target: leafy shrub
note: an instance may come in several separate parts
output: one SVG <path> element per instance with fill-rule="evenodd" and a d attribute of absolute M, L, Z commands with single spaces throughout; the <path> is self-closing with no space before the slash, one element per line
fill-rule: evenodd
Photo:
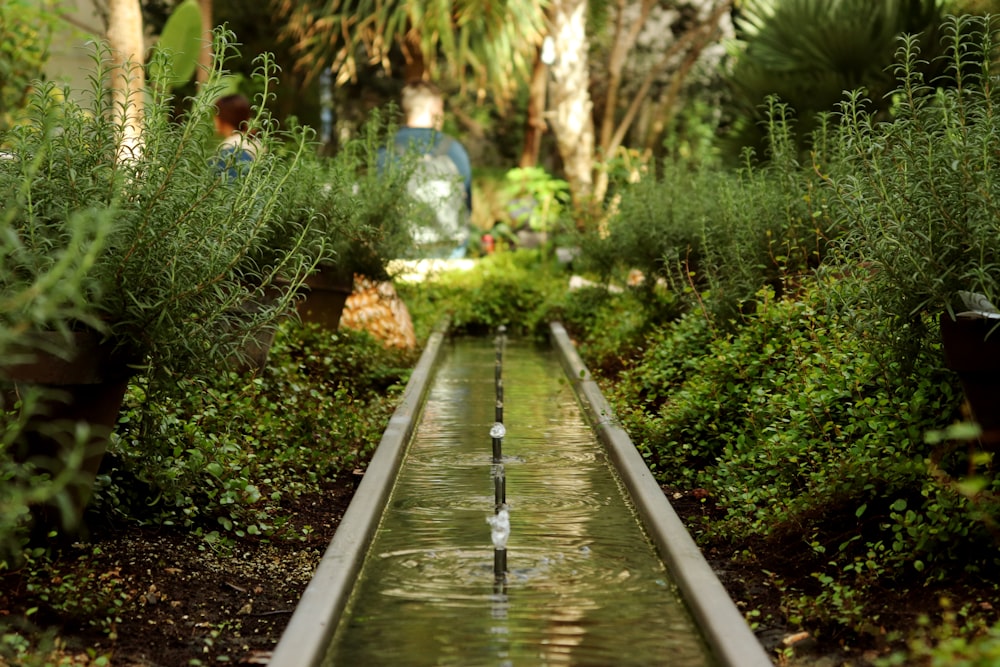
<path fill-rule="evenodd" d="M 60 20 L 57 13 L 57 2 L 46 0 L 40 3 L 23 0 L 9 0 L 0 7 L 0 52 L 3 56 L 0 60 L 0 131 L 17 121 L 34 83 L 41 78 L 43 68 L 48 60 L 51 35 Z"/>
<path fill-rule="evenodd" d="M 559 320 L 573 337 L 580 353 L 588 358 L 589 369 L 593 372 L 611 378 L 627 365 L 628 361 L 638 354 L 651 330 L 659 319 L 658 314 L 670 309 L 670 292 L 661 292 L 655 295 L 661 297 L 663 301 L 642 297 L 635 289 L 611 290 L 604 286 L 596 285 L 567 291 L 553 308 L 550 317 Z"/>
<path fill-rule="evenodd" d="M 550 310 L 558 295 L 565 291 L 568 278 L 539 251 L 520 250 L 513 252 L 499 252 L 481 259 L 473 270 L 441 272 L 421 282 L 399 285 L 399 291 L 411 312 L 418 338 L 422 338 L 445 316 L 450 317 L 450 331 L 459 334 L 490 334 L 503 324 L 511 334 L 546 336 Z"/>
<path fill-rule="evenodd" d="M 850 303 L 833 297 L 859 288 L 819 281 L 805 284 L 797 297 L 777 299 L 765 289 L 757 297 L 755 310 L 723 329 L 713 329 L 707 319 L 694 311 L 649 335 L 644 350 L 606 391 L 617 415 L 661 483 L 684 489 L 700 489 L 713 509 L 690 526 L 701 542 L 756 545 L 748 549 L 784 549 L 799 544 L 794 563 L 812 574 L 815 585 L 784 593 L 789 622 L 861 634 L 871 633 L 882 613 L 878 594 L 886 585 L 917 586 L 959 578 L 989 582 L 996 567 L 1000 488 L 988 457 L 966 442 L 945 440 L 935 430 L 958 419 L 960 394 L 955 378 L 941 369 L 939 350 L 931 348 L 907 366 L 872 352 L 872 346 L 857 335 Z"/>
<path fill-rule="evenodd" d="M 216 68 L 182 117 L 174 118 L 172 100 L 155 85 L 144 105 L 141 149 L 126 154 L 128 132 L 102 82 L 111 75 L 111 55 L 104 50 L 94 52 L 93 86 L 82 103 L 46 84 L 33 93 L 24 122 L 0 136 L 8 154 L 0 163 L 0 192 L 4 200 L 2 253 L 6 259 L 0 275 L 0 293 L 17 293 L 52 269 L 79 242 L 96 248 L 82 259 L 88 271 L 75 321 L 61 323 L 64 329 L 85 324 L 107 335 L 136 365 L 159 375 L 204 371 L 227 359 L 246 337 L 267 326 L 288 309 L 291 290 L 276 290 L 282 297 L 249 314 L 241 307 L 283 280 L 295 285 L 310 267 L 307 256 L 296 251 L 306 230 L 282 219 L 279 205 L 282 188 L 295 178 L 298 158 L 306 148 L 306 135 L 282 135 L 261 109 L 252 120 L 263 149 L 238 180 L 227 179 L 212 167 L 216 144 L 211 121 L 215 100 L 224 87 L 222 64 L 231 45 L 222 33 L 217 42 Z M 9 327 L 37 305 L 30 300 L 1 315 Z M 265 55 L 260 62 L 260 77 L 267 82 L 274 65 Z M 291 148 L 279 151 L 278 144 L 287 141 Z M 276 249 L 275 238 L 286 241 Z"/>
<path fill-rule="evenodd" d="M 1000 127 L 994 83 L 994 33 L 983 19 L 950 17 L 944 26 L 946 51 L 942 62 L 957 85 L 941 89 L 923 78 L 920 48 L 915 39 L 906 39 L 900 49 L 893 123 L 880 123 L 869 113 L 869 103 L 857 93 L 844 104 L 840 151 L 847 162 L 843 174 L 829 178 L 837 195 L 836 218 L 847 231 L 840 250 L 850 271 L 861 267 L 868 276 L 867 288 L 858 305 L 859 320 L 865 328 L 888 318 L 892 323 L 883 342 L 909 357 L 935 331 L 926 316 L 965 310 L 957 294 L 963 290 L 981 293 L 995 303 L 1000 299 L 1000 284 L 996 269 L 1000 261 L 996 242 L 1000 217 L 995 138 Z"/>
<path fill-rule="evenodd" d="M 367 333 L 344 330 L 333 334 L 315 327 L 286 324 L 280 328 L 266 368 L 256 378 L 230 372 L 212 380 L 183 380 L 173 390 L 150 393 L 140 382 L 131 387 L 124 411 L 98 480 L 92 512 L 118 515 L 134 520 L 192 527 L 207 534 L 274 534 L 282 524 L 280 501 L 317 488 L 323 480 L 350 475 L 355 468 L 363 467 L 378 443 L 413 360 L 403 352 L 386 349 Z"/>
<path fill-rule="evenodd" d="M 776 299 L 762 292 L 755 313 L 743 319 L 732 334 L 714 334 L 703 319 L 690 315 L 663 329 L 632 368 L 622 373 L 612 393 L 618 415 L 658 477 L 668 483 L 708 489 L 727 518 L 712 525 L 713 534 L 731 539 L 752 534 L 780 536 L 787 532 L 812 534 L 815 547 L 849 571 L 857 567 L 854 557 L 873 563 L 878 576 L 908 576 L 916 565 L 928 577 L 943 577 L 959 562 L 970 574 L 992 566 L 990 520 L 1000 510 L 981 494 L 975 502 L 933 476 L 924 461 L 932 454 L 922 435 L 957 414 L 958 389 L 930 354 L 907 375 L 899 366 L 883 367 L 855 335 L 848 312 L 840 312 L 826 298 L 828 286 L 819 284 L 796 299 Z M 859 544 L 842 543 L 841 521 L 853 525 L 863 539 Z M 980 556 L 968 557 L 968 545 L 977 545 Z"/>
<path fill-rule="evenodd" d="M 829 237 L 835 233 L 827 213 L 823 189 L 817 188 L 817 179 L 799 166 L 795 158 L 788 109 L 772 99 L 770 129 L 771 161 L 763 166 L 747 165 L 737 172 L 664 160 L 658 173 L 650 174 L 624 190 L 619 209 L 603 231 L 583 239 L 584 263 L 605 276 L 623 276 L 629 269 L 638 269 L 644 276 L 648 294 L 663 286 L 682 296 L 690 309 L 711 306 L 711 314 L 722 326 L 767 284 L 780 293 L 820 263 Z"/>
<path fill-rule="evenodd" d="M 321 268 L 334 270 L 348 277 L 359 274 L 376 279 L 388 279 L 387 262 L 406 255 L 413 243 L 409 225 L 410 202 L 406 193 L 407 171 L 403 169 L 378 170 L 378 150 L 385 145 L 393 129 L 378 110 L 374 110 L 359 133 L 343 139 L 336 154 L 329 158 L 313 150 L 303 157 L 301 168 L 293 181 L 288 184 L 283 209 L 286 221 L 295 221 L 308 228 L 309 234 L 303 250 Z"/>

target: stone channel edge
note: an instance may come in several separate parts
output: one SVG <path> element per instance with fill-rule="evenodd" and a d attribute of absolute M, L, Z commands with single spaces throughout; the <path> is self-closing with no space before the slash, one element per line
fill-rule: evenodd
<path fill-rule="evenodd" d="M 550 327 L 551 340 L 589 420 L 610 455 L 648 531 L 720 667 L 770 667 L 772 663 L 658 485 L 626 433 L 616 423 L 611 410 L 561 323 L 551 322 Z M 448 323 L 444 322 L 432 333 L 355 494 L 270 659 L 268 667 L 319 667 L 322 663 L 381 516 L 418 417 L 446 335 Z"/>
<path fill-rule="evenodd" d="M 559 354 L 564 369 L 598 436 L 605 445 L 652 539 L 702 633 L 719 667 L 772 667 L 772 662 L 669 502 L 628 435 L 618 424 L 609 405 L 580 358 L 565 328 L 559 322 L 551 322 L 550 327 L 551 341 Z"/>

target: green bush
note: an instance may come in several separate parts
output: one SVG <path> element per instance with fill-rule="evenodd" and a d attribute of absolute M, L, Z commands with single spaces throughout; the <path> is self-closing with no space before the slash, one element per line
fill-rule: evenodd
<path fill-rule="evenodd" d="M 400 169 L 380 171 L 378 167 L 378 150 L 391 138 L 392 126 L 384 121 L 381 112 L 374 110 L 359 133 L 342 140 L 336 154 L 331 157 L 322 156 L 315 149 L 303 157 L 301 168 L 287 187 L 283 210 L 287 220 L 295 220 L 310 231 L 304 250 L 318 267 L 349 277 L 359 274 L 375 279 L 388 279 L 387 265 L 390 260 L 406 256 L 413 245 L 409 225 L 410 202 L 406 193 L 407 171 Z"/>
<path fill-rule="evenodd" d="M 772 100 L 770 119 L 771 162 L 761 167 L 749 162 L 739 172 L 704 166 L 696 168 L 684 163 L 665 160 L 658 171 L 625 188 L 619 208 L 604 230 L 583 239 L 584 266 L 622 282 L 628 270 L 638 269 L 644 276 L 644 288 L 649 295 L 664 287 L 684 299 L 687 308 L 712 309 L 710 314 L 722 326 L 767 284 L 780 293 L 800 280 L 821 262 L 830 236 L 835 235 L 826 207 L 826 194 L 811 171 L 801 168 L 796 159 L 787 108 Z M 665 315 L 671 318 L 677 311 L 671 308 Z"/>
<path fill-rule="evenodd" d="M 554 304 L 550 317 L 561 322 L 573 338 L 581 355 L 586 355 L 589 368 L 592 372 L 613 378 L 630 360 L 636 356 L 662 313 L 670 308 L 670 292 L 657 293 L 663 300 L 651 299 L 634 289 L 618 291 L 599 285 L 593 285 L 565 292 L 560 301 Z"/>
<path fill-rule="evenodd" d="M 229 372 L 212 379 L 180 380 L 172 391 L 151 392 L 140 382 L 133 385 L 96 487 L 90 513 L 96 516 L 120 516 L 130 520 L 188 527 L 220 540 L 225 535 L 269 535 L 277 533 L 282 525 L 281 500 L 317 489 L 325 480 L 351 475 L 356 468 L 363 468 L 376 447 L 414 360 L 409 353 L 386 349 L 367 333 L 345 330 L 332 334 L 315 326 L 286 324 L 279 329 L 267 366 L 258 377 Z"/>
<path fill-rule="evenodd" d="M 915 40 L 907 39 L 901 46 L 892 123 L 879 123 L 869 112 L 870 104 L 858 93 L 844 105 L 838 149 L 846 161 L 842 173 L 830 176 L 837 205 L 832 209 L 847 232 L 842 240 L 843 270 L 864 271 L 868 286 L 857 305 L 860 324 L 869 329 L 882 320 L 892 322 L 883 341 L 906 357 L 936 335 L 935 317 L 968 309 L 959 297 L 960 290 L 980 293 L 996 304 L 1000 299 L 1000 252 L 995 241 L 1000 230 L 1000 185 L 994 175 L 998 165 L 994 140 L 1000 128 L 994 79 L 994 32 L 987 27 L 986 19 L 950 17 L 944 26 L 946 55 L 941 58 L 957 85 L 943 89 L 923 78 L 920 48 Z"/>
<path fill-rule="evenodd" d="M 30 2 L 26 0 L 7 0 L 0 8 L 0 131 L 17 122 L 33 87 L 41 77 L 49 56 L 49 48 L 53 31 L 59 23 L 57 1 Z"/>
<path fill-rule="evenodd" d="M 547 336 L 547 326 L 553 305 L 566 289 L 568 275 L 541 251 L 518 250 L 513 252 L 499 252 L 480 259 L 474 269 L 441 272 L 424 281 L 400 285 L 399 290 L 411 313 L 418 339 L 423 339 L 444 316 L 450 317 L 451 332 L 458 334 L 491 334 L 502 324 L 513 335 Z"/>
<path fill-rule="evenodd" d="M 976 464 L 964 445 L 939 444 L 924 435 L 958 418 L 960 393 L 954 378 L 942 369 L 935 350 L 928 351 L 906 370 L 900 363 L 885 365 L 855 333 L 853 311 L 830 298 L 831 284 L 818 282 L 794 298 L 776 299 L 765 290 L 758 296 L 756 311 L 739 320 L 732 332 L 712 331 L 704 317 L 691 313 L 649 337 L 644 353 L 620 377 L 608 394 L 618 416 L 659 480 L 674 487 L 704 489 L 722 516 L 695 528 L 702 540 L 742 541 L 754 537 L 778 544 L 789 538 L 803 540 L 809 547 L 801 559 L 815 567 L 818 592 L 797 602 L 799 613 L 859 627 L 869 620 L 862 602 L 868 591 L 889 581 L 914 582 L 948 579 L 959 569 L 967 576 L 987 579 L 997 564 L 995 543 L 1000 484 L 980 460 L 978 477 L 967 476 Z"/>
<path fill-rule="evenodd" d="M 247 337 L 272 324 L 288 309 L 291 290 L 276 290 L 282 296 L 272 303 L 262 297 L 281 280 L 294 285 L 310 269 L 309 258 L 298 250 L 306 230 L 283 218 L 279 204 L 283 187 L 295 179 L 298 159 L 307 146 L 305 134 L 281 135 L 262 110 L 265 93 L 253 122 L 263 149 L 238 180 L 228 179 L 213 168 L 216 142 L 211 121 L 215 99 L 222 91 L 226 39 L 220 34 L 216 69 L 180 119 L 173 117 L 172 100 L 155 85 L 144 105 L 141 150 L 126 154 L 126 130 L 101 83 L 110 75 L 109 53 L 98 51 L 94 57 L 93 88 L 82 103 L 46 84 L 33 93 L 24 122 L 0 136 L 8 155 L 0 163 L 0 193 L 4 202 L 0 251 L 6 260 L 0 275 L 0 294 L 16 294 L 72 256 L 77 243 L 95 249 L 78 261 L 87 263 L 82 296 L 72 320 L 61 323 L 61 328 L 77 328 L 82 324 L 104 333 L 136 366 L 164 376 L 209 371 L 229 359 Z M 45 292 L 1 314 L 3 326 L 16 329 L 49 294 Z M 266 56 L 261 59 L 260 77 L 268 82 L 273 66 Z M 243 307 L 250 300 L 261 306 L 251 311 Z"/>

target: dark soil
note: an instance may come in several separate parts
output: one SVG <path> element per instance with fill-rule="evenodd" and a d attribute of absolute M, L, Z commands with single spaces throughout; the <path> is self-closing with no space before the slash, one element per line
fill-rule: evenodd
<path fill-rule="evenodd" d="M 265 665 L 352 497 L 355 483 L 349 479 L 342 484 L 331 484 L 320 493 L 301 497 L 289 509 L 295 533 L 310 525 L 313 530 L 304 541 L 242 541 L 231 552 L 210 550 L 203 539 L 176 531 L 129 528 L 95 530 L 90 540 L 63 549 L 60 576 L 78 569 L 100 588 L 114 590 L 123 600 L 119 621 L 111 628 L 89 627 L 85 619 L 56 615 L 27 590 L 24 570 L 5 576 L 0 587 L 0 615 L 15 619 L 32 606 L 42 607 L 32 618 L 35 624 L 58 629 L 59 643 L 55 652 L 68 665 L 90 665 L 89 655 L 111 654 L 113 666 L 176 667 L 198 664 Z"/>
<path fill-rule="evenodd" d="M 812 573 L 822 569 L 800 533 L 776 531 L 778 537 L 748 541 L 738 545 L 718 544 L 701 547 L 705 557 L 740 610 L 760 612 L 753 616 L 755 633 L 775 664 L 792 667 L 873 667 L 878 660 L 886 660 L 893 654 L 892 665 L 923 666 L 931 664 L 926 658 L 899 657 L 907 653 L 907 644 L 927 620 L 931 626 L 941 626 L 944 612 L 964 607 L 974 610 L 987 624 L 998 622 L 997 610 L 990 601 L 996 597 L 992 584 L 963 580 L 960 575 L 934 586 L 921 582 L 884 588 L 877 592 L 877 598 L 860 601 L 868 618 L 875 619 L 857 632 L 847 632 L 839 625 L 791 624 L 788 617 L 788 601 L 804 594 L 816 594 L 820 588 Z M 664 492 L 678 514 L 689 528 L 723 516 L 703 489 L 681 490 L 664 487 Z"/>
<path fill-rule="evenodd" d="M 92 665 L 92 655 L 112 655 L 112 666 L 174 667 L 202 664 L 265 665 L 353 495 L 354 483 L 347 479 L 341 484 L 330 484 L 321 494 L 299 498 L 290 509 L 294 526 L 315 528 L 305 541 L 243 541 L 230 553 L 213 552 L 201 539 L 184 533 L 133 528 L 108 529 L 63 551 L 60 576 L 66 577 L 77 568 L 100 588 L 115 590 L 122 601 L 120 620 L 112 628 L 91 627 L 85 619 L 56 615 L 27 590 L 24 571 L 5 576 L 0 589 L 0 614 L 14 620 L 36 605 L 41 609 L 31 617 L 37 625 L 58 630 L 59 643 L 52 655 L 65 660 L 62 665 Z M 778 665 L 834 667 L 841 666 L 863 667 L 894 649 L 887 633 L 914 627 L 919 616 L 937 607 L 939 592 L 922 588 L 903 593 L 885 592 L 883 623 L 864 636 L 839 636 L 822 628 L 793 627 L 786 623 L 782 591 L 804 591 L 813 586 L 808 568 L 800 567 L 801 547 L 790 543 L 707 547 L 705 555 L 742 611 L 758 610 L 756 634 Z M 702 492 L 664 489 L 671 502 L 684 521 L 693 521 L 714 511 Z"/>

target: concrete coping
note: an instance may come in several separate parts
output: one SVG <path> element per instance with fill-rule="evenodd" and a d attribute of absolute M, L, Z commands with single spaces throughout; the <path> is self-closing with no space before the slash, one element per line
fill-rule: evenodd
<path fill-rule="evenodd" d="M 406 386 L 398 406 L 327 549 L 321 559 L 269 661 L 270 667 L 318 667 L 323 661 L 363 563 L 388 499 L 426 394 L 444 340 L 447 323 L 443 323 L 432 333 Z"/>
<path fill-rule="evenodd" d="M 626 432 L 618 425 L 611 409 L 577 352 L 562 323 L 554 322 L 549 325 L 552 341 L 560 356 L 562 364 L 593 427 L 605 445 L 627 489 L 644 525 L 657 548 L 715 659 L 721 667 L 772 667 L 772 662 L 672 507 Z"/>

